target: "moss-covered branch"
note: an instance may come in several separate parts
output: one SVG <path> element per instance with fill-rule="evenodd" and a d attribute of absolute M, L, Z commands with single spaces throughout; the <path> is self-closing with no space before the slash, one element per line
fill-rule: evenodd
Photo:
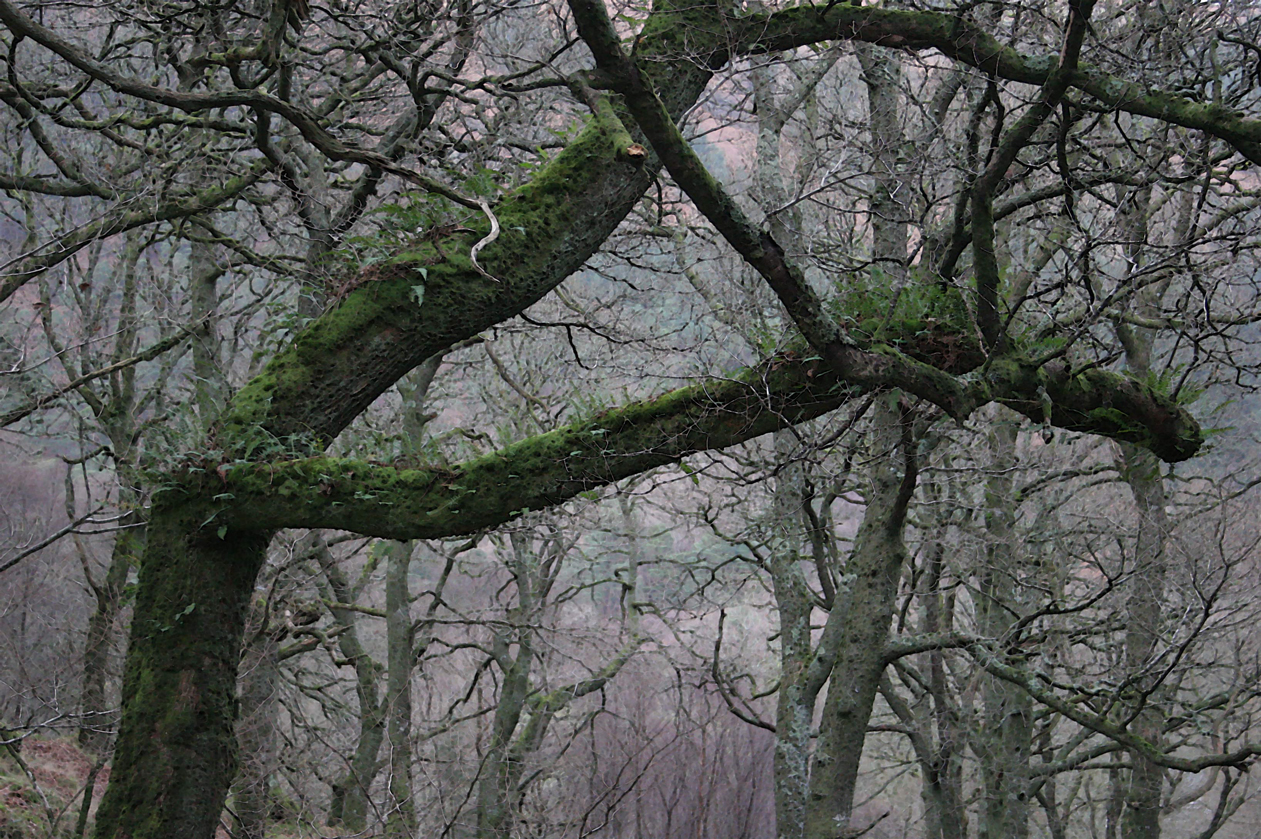
<path fill-rule="evenodd" d="M 777 12 L 749 15 L 732 20 L 733 52 L 744 54 L 777 52 L 829 40 L 856 40 L 907 51 L 934 49 L 959 62 L 973 66 L 999 78 L 1041 86 L 1046 84 L 1058 65 L 1057 55 L 1027 56 L 1002 43 L 975 24 L 956 15 L 925 11 L 904 11 L 834 3 L 824 9 L 808 4 Z M 1197 129 L 1228 142 L 1252 162 L 1261 164 L 1261 122 L 1218 104 L 1198 102 L 1120 79 L 1082 62 L 1069 76 L 1069 86 L 1087 93 L 1109 108 Z"/>
<path fill-rule="evenodd" d="M 392 266 L 366 268 L 345 300 L 311 324 L 234 399 L 219 430 L 219 446 L 237 452 L 264 438 L 306 438 L 314 448 L 324 445 L 392 384 L 425 359 L 518 314 L 548 293 L 593 255 L 651 185 L 659 161 L 627 148 L 630 136 L 608 102 L 601 102 L 588 126 L 529 182 L 504 196 L 493 208 L 502 232 L 478 254 L 479 272 L 467 255 L 490 230 L 480 213 L 462 222 L 468 233 L 456 234 L 439 248 L 419 241 L 410 258 Z M 653 15 L 657 34 L 641 34 L 636 50 L 649 62 L 648 75 L 669 92 L 662 95 L 668 110 L 677 116 L 693 105 L 711 77 L 710 63 L 726 61 L 721 15 L 713 2 L 657 2 Z M 702 48 L 703 61 L 691 49 Z"/>
<path fill-rule="evenodd" d="M 831 411 L 861 390 L 845 385 L 821 363 L 781 359 L 728 379 L 708 381 L 605 412 L 593 418 L 531 438 L 453 468 L 401 469 L 333 458 L 318 458 L 226 467 L 201 479 L 216 484 L 225 507 L 216 513 L 208 528 L 273 529 L 283 527 L 338 528 L 391 539 L 433 538 L 469 534 L 504 523 L 521 514 L 559 504 L 583 492 L 679 460 L 695 452 L 723 448 Z"/>
<path fill-rule="evenodd" d="M 524 513 L 561 503 L 585 492 L 704 451 L 724 448 L 829 412 L 855 396 L 876 388 L 899 386 L 908 367 L 928 367 L 886 348 L 861 354 L 869 362 L 863 383 L 847 382 L 823 361 L 782 358 L 727 379 L 709 381 L 608 411 L 451 468 L 403 469 L 361 461 L 322 457 L 264 463 L 228 465 L 183 478 L 192 486 L 171 489 L 157 504 L 180 503 L 186 492 L 218 496 L 203 525 L 205 531 L 269 530 L 285 527 L 335 528 L 391 539 L 437 538 L 469 534 L 502 524 Z M 1202 440 L 1199 427 L 1185 410 L 1134 380 L 1098 369 L 1075 375 L 1055 364 L 1037 368 L 1008 359 L 972 376 L 947 376 L 958 403 L 973 406 L 999 400 L 1041 423 L 1045 390 L 1054 400 L 1051 424 L 1147 445 L 1169 461 L 1193 455 Z"/>

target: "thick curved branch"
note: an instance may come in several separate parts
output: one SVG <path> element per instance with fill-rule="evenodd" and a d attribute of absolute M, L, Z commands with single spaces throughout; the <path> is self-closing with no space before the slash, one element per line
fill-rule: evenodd
<path fill-rule="evenodd" d="M 1040 86 L 1045 85 L 1059 64 L 1057 55 L 1029 56 L 1017 52 L 971 22 L 952 14 L 924 11 L 904 11 L 834 3 L 823 9 L 809 4 L 767 14 L 754 14 L 731 19 L 733 53 L 754 54 L 782 51 L 828 40 L 859 40 L 891 48 L 915 51 L 934 48 L 948 57 L 1003 79 Z M 1085 92 L 1109 108 L 1200 130 L 1227 142 L 1254 163 L 1261 164 L 1261 121 L 1216 103 L 1202 103 L 1120 79 L 1087 64 L 1080 64 L 1068 77 L 1069 86 Z"/>
<path fill-rule="evenodd" d="M 205 519 L 206 529 L 272 530 L 286 527 L 333 528 L 397 540 L 462 536 L 498 526 L 528 512 L 559 504 L 583 493 L 679 460 L 697 452 L 724 448 L 829 412 L 862 393 L 898 384 L 898 367 L 884 371 L 893 378 L 868 384 L 848 383 L 822 362 L 780 358 L 727 379 L 708 381 L 610 411 L 590 419 L 529 439 L 452 468 L 399 469 L 386 465 L 324 457 L 250 464 L 227 464 L 184 476 L 192 495 L 216 496 L 216 509 Z M 1037 388 L 1053 388 L 1062 402 L 1079 409 L 1062 408 L 1050 418 L 1064 426 L 1123 438 L 1159 436 L 1140 428 L 1121 427 L 1111 414 L 1086 408 L 1124 398 L 1128 379 L 1097 371 L 1057 382 L 1048 368 L 1030 372 L 1011 364 L 994 370 L 984 382 L 958 383 L 960 395 L 1006 393 L 1003 402 L 1043 414 Z M 1179 411 L 1135 390 L 1133 400 L 1150 400 L 1156 413 Z M 157 504 L 179 503 L 184 494 L 178 488 L 168 490 Z M 1183 421 L 1198 442 L 1198 426 L 1182 411 Z"/>
<path fill-rule="evenodd" d="M 1051 422 L 1067 429 L 1092 431 L 1142 444 L 1169 461 L 1189 458 L 1202 443 L 1202 434 L 1194 419 L 1171 399 L 1125 377 L 1097 370 L 1077 374 L 1064 365 L 1037 368 L 1012 355 L 991 358 L 981 375 L 970 379 L 957 378 L 948 371 L 917 361 L 889 347 L 864 347 L 837 324 L 796 266 L 770 235 L 759 230 L 712 175 L 687 142 L 635 60 L 625 55 L 601 0 L 569 0 L 579 31 L 594 55 L 600 71 L 607 75 L 675 181 L 735 250 L 768 282 L 810 345 L 847 384 L 864 388 L 895 387 L 929 400 L 960 421 L 989 401 L 1000 401 L 1039 422 L 1044 421 L 1044 398 L 1053 401 Z M 1075 60 L 1074 40 L 1079 48 L 1083 21 L 1066 46 L 1068 60 Z"/>
<path fill-rule="evenodd" d="M 431 243 L 419 242 L 414 249 L 417 262 L 365 269 L 341 304 L 312 323 L 236 396 L 217 432 L 224 449 L 237 451 L 252 444 L 304 437 L 312 447 L 325 445 L 398 378 L 430 356 L 522 312 L 579 268 L 604 242 L 651 184 L 658 162 L 631 152 L 635 142 L 609 107 L 600 109 L 586 129 L 528 183 L 504 196 L 492 209 L 501 226 L 501 235 L 478 254 L 479 264 L 500 283 L 481 276 L 466 255 L 491 229 L 484 216 L 464 222 L 470 233 L 458 233 L 439 250 Z M 712 74 L 703 65 L 671 55 L 672 43 L 664 37 L 641 41 L 640 53 L 658 59 L 650 72 L 671 81 L 667 101 L 671 113 L 681 114 L 695 102 Z M 417 304 L 416 286 L 424 287 L 423 304 Z"/>
<path fill-rule="evenodd" d="M 528 439 L 456 467 L 406 470 L 332 458 L 227 466 L 202 478 L 228 503 L 208 524 L 210 528 L 221 527 L 267 530 L 288 527 L 337 528 L 390 539 L 437 538 L 470 534 L 500 525 L 527 512 L 559 504 L 579 494 L 707 450 L 721 449 L 829 412 L 862 391 L 839 381 L 824 364 L 781 359 L 729 379 L 709 381 L 607 412 L 595 418 Z"/>

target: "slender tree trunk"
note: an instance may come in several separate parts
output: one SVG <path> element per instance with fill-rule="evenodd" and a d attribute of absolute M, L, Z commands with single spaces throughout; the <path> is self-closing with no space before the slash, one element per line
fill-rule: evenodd
<path fill-rule="evenodd" d="M 411 684 L 414 658 L 413 643 L 414 630 L 410 612 L 411 599 L 408 581 L 413 544 L 409 542 L 391 542 L 388 547 L 386 585 L 386 596 L 388 663 L 386 699 L 387 715 L 387 738 L 390 754 L 389 806 L 385 835 L 390 839 L 413 839 L 418 831 L 413 794 L 411 737 L 411 717 L 412 713 Z"/>
<path fill-rule="evenodd" d="M 240 684 L 240 706 L 239 741 L 241 753 L 241 768 L 233 785 L 235 825 L 232 839 L 264 839 L 268 822 L 271 799 L 271 778 L 274 767 L 279 704 L 276 692 L 279 681 L 279 633 L 268 627 L 262 627 L 243 657 Z"/>
<path fill-rule="evenodd" d="M 1028 836 L 1028 779 L 1033 709 L 1027 693 L 1005 681 L 985 674 L 982 678 L 982 726 L 976 740 L 982 770 L 984 797 L 979 830 L 980 839 L 1023 839 Z M 1001 645 L 1010 642 L 1010 634 L 1021 616 L 1018 558 L 1013 544 L 1014 506 L 1012 471 L 1016 465 L 1015 450 L 1017 427 L 1009 417 L 996 420 L 992 437 L 993 458 L 986 490 L 986 526 L 988 542 L 979 586 L 981 594 L 977 609 L 979 633 Z"/>
<path fill-rule="evenodd" d="M 1139 511 L 1139 530 L 1135 553 L 1136 567 L 1126 605 L 1125 666 L 1141 708 L 1130 726 L 1131 732 L 1159 748 L 1161 743 L 1165 720 L 1156 695 L 1155 675 L 1151 673 L 1153 654 L 1157 648 L 1163 616 L 1164 579 L 1166 575 L 1165 546 L 1168 533 L 1165 492 L 1159 461 L 1150 453 L 1128 445 L 1122 445 L 1126 478 Z M 1131 751 L 1128 755 L 1131 767 L 1125 793 L 1125 807 L 1121 828 L 1122 839 L 1159 839 L 1164 769 L 1138 752 Z"/>
<path fill-rule="evenodd" d="M 339 650 L 344 658 L 354 666 L 356 677 L 356 692 L 359 709 L 359 730 L 354 753 L 346 774 L 333 785 L 328 818 L 328 826 L 344 826 L 347 832 L 357 834 L 366 831 L 370 789 L 380 767 L 379 752 L 385 737 L 385 722 L 387 706 L 381 702 L 379 681 L 384 668 L 367 653 L 359 639 L 356 615 L 352 610 L 333 608 L 333 617 L 344 630 L 338 637 Z M 354 600 L 348 584 L 322 540 L 313 532 L 308 550 L 314 553 L 328 583 L 327 592 L 335 603 L 350 603 Z"/>
<path fill-rule="evenodd" d="M 902 416 L 896 394 L 880 398 L 873 420 L 873 448 L 866 509 L 829 618 L 841 621 L 834 665 L 824 705 L 819 740 L 813 760 L 805 833 L 806 839 L 833 839 L 858 833 L 866 826 L 850 824 L 866 730 L 885 663 L 885 650 L 896 601 L 898 585 L 907 556 L 903 538 L 906 509 L 916 481 L 908 420 Z"/>
<path fill-rule="evenodd" d="M 477 839 L 508 839 L 512 831 L 514 785 L 510 783 L 514 775 L 512 745 L 530 690 L 535 654 L 531 624 L 537 614 L 538 559 L 522 532 L 513 532 L 512 537 L 512 569 L 517 591 L 517 606 L 512 617 L 516 627 L 498 635 L 494 642 L 494 652 L 503 676 L 499 699 L 492 722 L 490 741 L 479 774 L 477 794 Z M 515 657 L 509 654 L 510 643 L 518 645 Z"/>
<path fill-rule="evenodd" d="M 94 755 L 104 755 L 109 745 L 113 724 L 107 707 L 106 688 L 110 651 L 119 614 L 122 608 L 124 590 L 131 568 L 136 565 L 144 549 L 145 533 L 142 520 L 137 509 L 139 501 L 124 481 L 120 488 L 120 506 L 126 511 L 120 522 L 121 527 L 116 533 L 109 566 L 102 584 L 93 587 L 97 605 L 90 617 L 84 651 L 81 696 L 81 712 L 83 716 L 78 736 L 80 745 Z"/>
<path fill-rule="evenodd" d="M 1165 719 L 1158 700 L 1156 676 L 1151 671 L 1163 620 L 1164 583 L 1167 569 L 1165 551 L 1169 533 L 1165 488 L 1159 460 L 1149 452 L 1125 443 L 1121 444 L 1123 476 L 1130 488 L 1138 513 L 1138 531 L 1135 549 L 1135 567 L 1126 605 L 1126 634 L 1124 644 L 1124 666 L 1135 701 L 1131 704 L 1136 715 L 1129 730 L 1160 749 Z M 1121 839 L 1159 839 L 1164 770 L 1136 751 L 1127 753 L 1131 767 L 1125 787 L 1125 808 L 1121 820 Z M 1127 241 L 1127 262 L 1135 273 L 1142 269 L 1153 194 L 1148 186 L 1124 194 L 1122 222 Z M 1117 322 L 1116 329 L 1125 351 L 1126 367 L 1139 379 L 1151 374 L 1154 331 Z M 1134 304 L 1140 315 L 1155 317 L 1169 280 L 1162 284 L 1143 287 Z M 1180 216 L 1174 240 L 1183 242 L 1191 226 L 1193 200 L 1189 192 L 1180 197 Z"/>
<path fill-rule="evenodd" d="M 924 811 L 924 839 L 967 839 L 966 806 L 963 793 L 961 750 L 967 740 L 948 691 L 943 650 L 937 649 L 926 653 L 929 693 L 932 704 L 932 720 L 921 723 L 923 733 L 911 740 L 921 771 L 921 798 Z M 924 589 L 921 599 L 923 607 L 922 630 L 927 636 L 951 630 L 953 621 L 949 609 L 942 609 L 941 583 L 945 548 L 939 533 L 925 560 Z M 904 723 L 914 725 L 916 721 L 910 707 L 894 695 L 888 702 Z M 888 691 L 892 693 L 896 690 L 890 681 Z M 940 505 L 941 499 L 935 498 L 933 503 Z"/>
<path fill-rule="evenodd" d="M 770 567 L 779 624 L 780 656 L 780 684 L 776 699 L 776 740 L 773 764 L 775 791 L 777 835 L 781 839 L 801 839 L 804 830 L 809 786 L 809 766 L 812 726 L 821 680 L 812 678 L 810 665 L 814 655 L 810 624 L 813 606 L 801 565 L 803 488 L 801 464 L 791 462 L 795 438 L 778 432 L 775 436 L 778 471 L 775 489 L 775 537 L 772 542 Z"/>

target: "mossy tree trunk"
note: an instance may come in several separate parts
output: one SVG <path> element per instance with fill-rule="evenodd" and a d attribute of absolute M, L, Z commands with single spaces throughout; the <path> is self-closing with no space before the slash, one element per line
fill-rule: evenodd
<path fill-rule="evenodd" d="M 236 683 L 244 620 L 269 537 L 266 533 L 231 533 L 221 538 L 202 528 L 211 508 L 194 502 L 161 504 L 152 513 L 135 609 L 122 700 L 122 720 L 114 756 L 111 784 L 96 819 L 98 837 L 210 837 L 219 820 L 222 804 L 236 771 Z"/>

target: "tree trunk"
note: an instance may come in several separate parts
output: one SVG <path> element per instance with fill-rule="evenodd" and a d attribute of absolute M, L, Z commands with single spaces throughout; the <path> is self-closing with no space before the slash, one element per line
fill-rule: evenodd
<path fill-rule="evenodd" d="M 822 679 L 812 677 L 810 665 L 814 655 L 810 623 L 813 605 L 800 562 L 803 493 L 801 464 L 791 462 L 795 438 L 782 432 L 775 435 L 778 470 L 775 491 L 775 534 L 771 547 L 770 569 L 779 624 L 780 658 L 780 684 L 776 699 L 776 740 L 773 764 L 778 839 L 801 839 L 804 831 L 809 784 L 809 764 L 813 719 Z"/>
<path fill-rule="evenodd" d="M 805 832 L 806 839 L 833 839 L 860 833 L 865 826 L 850 824 L 866 729 L 885 664 L 885 652 L 900 578 L 907 555 L 903 541 L 906 507 L 916 482 L 908 421 L 902 416 L 896 394 L 879 399 L 874 419 L 873 450 L 866 509 L 828 621 L 841 621 L 835 659 L 823 711 L 820 734 L 812 766 Z"/>
<path fill-rule="evenodd" d="M 351 610 L 333 608 L 333 618 L 344 630 L 338 637 L 339 650 L 344 658 L 354 667 L 356 676 L 356 692 L 359 709 L 359 730 L 354 753 L 346 774 L 333 785 L 328 818 L 328 826 L 344 826 L 347 832 L 356 834 L 366 831 L 370 789 L 380 767 L 379 752 L 385 737 L 386 705 L 380 701 L 379 681 L 383 668 L 364 649 L 358 635 L 356 613 Z M 337 603 L 351 603 L 354 599 L 346 580 L 319 536 L 312 532 L 308 549 L 314 554 L 328 582 L 327 597 Z"/>
<path fill-rule="evenodd" d="M 1031 700 L 1024 691 L 1004 680 L 986 674 L 982 676 L 982 724 L 976 742 L 982 769 L 984 797 L 978 836 L 982 839 L 1023 839 L 1028 836 L 1028 773 L 1033 718 Z M 986 530 L 989 541 L 985 549 L 985 564 L 981 571 L 977 620 L 979 633 L 1001 646 L 1012 641 L 1010 634 L 1021 616 L 1018 560 L 1013 542 L 1013 526 L 1015 517 L 1012 472 L 1016 464 L 1015 451 L 1017 428 L 1011 417 L 1000 417 L 995 423 L 992 437 L 993 459 L 986 489 Z"/>
<path fill-rule="evenodd" d="M 157 503 L 152 511 L 135 609 L 122 701 L 123 715 L 112 770 L 112 781 L 98 814 L 95 835 L 101 839 L 147 839 L 159 837 L 211 839 L 219 820 L 222 804 L 237 767 L 235 723 L 237 669 L 246 614 L 270 534 L 257 532 L 224 533 L 222 538 L 200 529 L 213 510 L 208 505 L 174 499 Z"/>
<path fill-rule="evenodd" d="M 1141 707 L 1130 726 L 1130 731 L 1160 749 L 1165 719 L 1154 693 L 1157 689 L 1151 659 L 1158 643 L 1163 615 L 1164 580 L 1166 572 L 1164 551 L 1168 532 L 1165 492 L 1159 462 L 1148 452 L 1123 444 L 1125 475 L 1139 511 L 1139 527 L 1135 556 L 1135 568 L 1126 605 L 1125 669 Z M 1121 825 L 1121 839 L 1159 839 L 1164 770 L 1139 752 L 1129 751 L 1131 767 L 1125 793 L 1125 808 Z"/>
<path fill-rule="evenodd" d="M 279 638 L 284 632 L 278 633 L 269 627 L 261 627 L 255 640 L 246 651 L 242 663 L 243 674 L 240 681 L 240 719 L 238 739 L 242 756 L 240 770 L 233 785 L 235 825 L 232 839 L 264 839 L 271 805 L 271 778 L 275 761 L 275 746 L 279 708 L 276 692 L 279 681 Z"/>
<path fill-rule="evenodd" d="M 388 545 L 386 585 L 386 596 L 388 663 L 386 701 L 387 713 L 387 736 L 390 752 L 389 806 L 385 834 L 388 839 L 414 839 L 417 830 L 412 781 L 411 721 L 412 710 L 411 683 L 414 658 L 413 643 L 414 630 L 410 612 L 411 601 L 408 580 L 413 543 L 395 542 Z"/>
<path fill-rule="evenodd" d="M 511 533 L 512 551 L 511 567 L 517 590 L 517 605 L 509 619 L 516 626 L 497 634 L 493 644 L 493 651 L 502 674 L 502 686 L 492 723 L 490 741 L 479 772 L 477 796 L 477 839 L 507 839 L 511 834 L 515 786 L 511 781 L 518 775 L 513 766 L 512 743 L 530 692 L 535 655 L 532 625 L 538 614 L 538 558 L 521 531 Z M 514 643 L 518 646 L 515 656 L 509 655 L 509 646 Z"/>
<path fill-rule="evenodd" d="M 128 576 L 144 550 L 145 534 L 143 523 L 136 509 L 138 501 L 124 482 L 120 488 L 120 505 L 126 512 L 120 523 L 111 552 L 111 559 L 104 581 L 94 588 L 96 607 L 89 619 L 84 651 L 80 709 L 82 716 L 78 737 L 81 747 L 95 755 L 104 755 L 109 745 L 113 726 L 106 700 L 106 680 L 108 672 L 109 655 Z"/>

